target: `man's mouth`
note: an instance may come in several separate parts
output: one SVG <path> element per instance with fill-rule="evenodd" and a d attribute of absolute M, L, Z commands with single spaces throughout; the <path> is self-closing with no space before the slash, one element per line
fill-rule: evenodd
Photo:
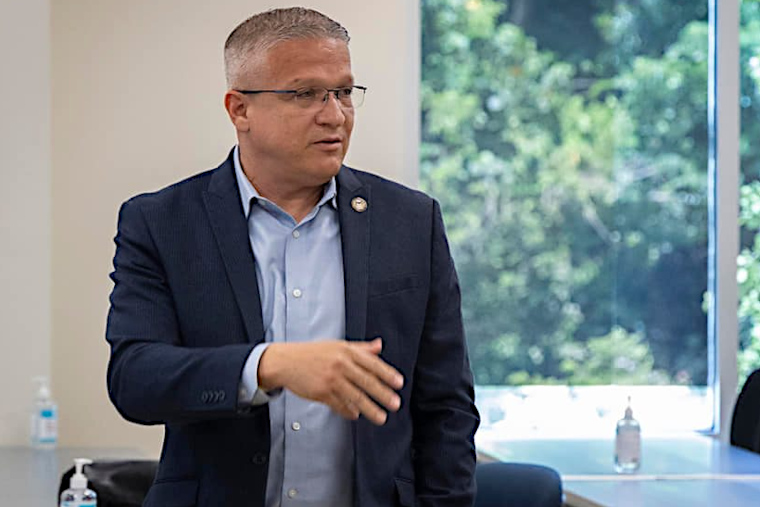
<path fill-rule="evenodd" d="M 316 144 L 327 146 L 336 146 L 342 143 L 342 142 L 341 138 L 336 136 L 337 137 L 331 137 L 325 138 L 320 140 L 315 143 Z"/>

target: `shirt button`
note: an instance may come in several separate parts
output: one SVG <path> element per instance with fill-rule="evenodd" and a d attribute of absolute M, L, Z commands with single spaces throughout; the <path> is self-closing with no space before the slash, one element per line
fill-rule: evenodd
<path fill-rule="evenodd" d="M 296 230 L 292 232 L 292 236 L 297 239 L 300 237 L 300 231 Z"/>
<path fill-rule="evenodd" d="M 292 488 L 288 490 L 287 495 L 291 499 L 296 497 L 298 493 L 298 491 L 294 488 Z"/>
<path fill-rule="evenodd" d="M 299 289 L 294 289 L 292 293 L 295 298 L 300 298 L 302 295 L 302 291 Z"/>
<path fill-rule="evenodd" d="M 297 422 L 293 422 L 291 426 L 294 431 L 298 431 L 302 428 L 301 427 L 300 423 L 296 421 Z"/>

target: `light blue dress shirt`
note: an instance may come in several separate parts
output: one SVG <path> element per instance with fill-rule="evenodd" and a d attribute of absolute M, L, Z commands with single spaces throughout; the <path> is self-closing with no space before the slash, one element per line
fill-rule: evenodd
<path fill-rule="evenodd" d="M 244 174 L 236 146 L 233 159 L 242 204 L 247 219 L 250 242 L 254 256 L 266 342 L 255 347 L 244 366 L 239 403 L 269 403 L 271 438 L 266 507 L 349 507 L 353 505 L 353 461 L 354 457 L 351 424 L 325 405 L 303 399 L 286 390 L 268 394 L 257 388 L 257 370 L 261 355 L 269 344 L 275 342 L 293 343 L 345 338 L 345 309 L 343 264 L 335 177 L 326 185 L 322 198 L 306 217 L 299 223 L 271 201 L 261 197 Z"/>

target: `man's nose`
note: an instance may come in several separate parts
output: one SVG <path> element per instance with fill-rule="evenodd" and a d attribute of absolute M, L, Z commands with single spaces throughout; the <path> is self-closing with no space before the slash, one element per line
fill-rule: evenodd
<path fill-rule="evenodd" d="M 316 118 L 317 118 L 318 123 L 339 126 L 345 122 L 346 118 L 346 113 L 341 105 L 334 92 L 328 92 L 322 103 Z"/>

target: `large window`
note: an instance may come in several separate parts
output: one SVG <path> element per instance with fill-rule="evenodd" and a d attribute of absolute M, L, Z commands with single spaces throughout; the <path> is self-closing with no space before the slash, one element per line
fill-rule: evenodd
<path fill-rule="evenodd" d="M 713 203 L 711 162 L 714 127 L 710 119 L 710 6 L 707 1 L 633 0 L 422 0 L 422 123 L 421 180 L 423 187 L 441 201 L 463 292 L 464 316 L 484 430 L 523 436 L 612 431 L 629 395 L 648 432 L 714 429 L 715 335 L 708 324 L 711 308 L 710 265 Z M 760 365 L 760 243 L 754 244 L 760 220 L 760 166 L 757 129 L 760 74 L 760 4 L 746 0 L 742 4 L 742 165 L 742 252 L 738 274 L 741 290 L 739 376 Z"/>

